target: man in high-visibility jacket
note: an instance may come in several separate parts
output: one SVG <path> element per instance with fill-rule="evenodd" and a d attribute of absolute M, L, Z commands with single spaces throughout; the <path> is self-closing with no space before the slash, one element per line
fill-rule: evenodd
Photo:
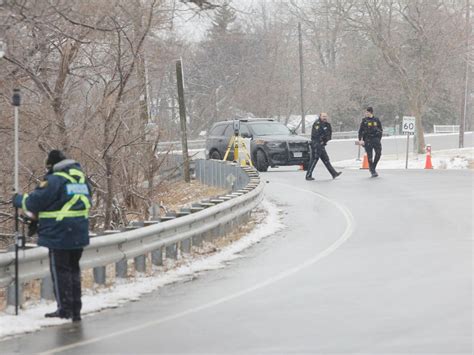
<path fill-rule="evenodd" d="M 25 213 L 33 214 L 38 221 L 38 245 L 49 248 L 50 269 L 57 306 L 57 311 L 45 314 L 45 317 L 55 317 L 69 319 L 76 321 L 81 321 L 80 311 L 82 307 L 81 296 L 81 275 L 79 263 L 84 247 L 89 244 L 89 224 L 88 217 L 91 204 L 91 191 L 85 175 L 76 161 L 69 159 L 59 150 L 51 150 L 45 163 L 48 171 L 43 180 L 31 194 L 16 195 L 13 201 L 15 206 L 23 209 Z"/>

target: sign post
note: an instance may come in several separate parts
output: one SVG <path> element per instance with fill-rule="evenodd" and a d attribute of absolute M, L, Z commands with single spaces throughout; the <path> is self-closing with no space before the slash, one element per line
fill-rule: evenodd
<path fill-rule="evenodd" d="M 14 107 L 14 191 L 15 195 L 19 193 L 19 107 L 21 103 L 20 89 L 14 89 L 12 99 L 12 104 Z M 25 244 L 24 236 L 19 232 L 19 217 L 18 208 L 15 206 L 15 315 L 18 315 L 19 299 L 20 299 L 19 292 L 19 267 L 18 256 L 19 249 L 23 248 Z"/>
<path fill-rule="evenodd" d="M 407 134 L 407 141 L 406 156 L 406 160 L 405 169 L 408 169 L 408 162 L 409 144 L 409 140 L 410 134 L 414 134 L 416 125 L 415 124 L 415 117 L 411 116 L 403 116 L 402 129 L 402 133 Z"/>

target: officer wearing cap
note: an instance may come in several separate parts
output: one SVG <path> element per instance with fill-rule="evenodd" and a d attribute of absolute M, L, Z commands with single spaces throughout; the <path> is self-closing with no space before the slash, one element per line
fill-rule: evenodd
<path fill-rule="evenodd" d="M 68 158 L 59 150 L 52 150 L 48 155 L 46 162 L 46 167 L 48 171 L 43 180 L 31 194 L 18 195 L 14 197 L 13 204 L 36 217 L 38 221 L 38 245 L 49 249 L 50 268 L 57 305 L 57 310 L 44 316 L 70 319 L 77 322 L 81 320 L 80 312 L 82 307 L 81 296 L 81 275 L 79 263 L 84 247 L 89 244 L 89 224 L 88 217 L 91 204 L 91 191 L 85 175 L 81 168 L 80 164 L 73 160 Z"/>
<path fill-rule="evenodd" d="M 313 123 L 311 135 L 311 158 L 309 166 L 306 175 L 306 180 L 315 180 L 312 176 L 313 171 L 319 159 L 323 160 L 322 161 L 333 178 L 334 179 L 343 172 L 337 172 L 331 164 L 330 160 L 325 148 L 327 142 L 331 140 L 332 136 L 332 129 L 331 125 L 328 121 L 328 114 L 324 112 L 319 114 L 318 119 Z"/>
<path fill-rule="evenodd" d="M 381 141 L 382 136 L 383 132 L 382 125 L 379 119 L 373 115 L 373 107 L 367 107 L 365 112 L 365 116 L 361 122 L 358 134 L 359 144 L 364 146 L 366 151 L 369 165 L 369 169 L 372 177 L 376 177 L 379 175 L 376 171 L 377 164 L 380 159 L 382 150 Z M 375 153 L 375 156 L 372 154 Z"/>

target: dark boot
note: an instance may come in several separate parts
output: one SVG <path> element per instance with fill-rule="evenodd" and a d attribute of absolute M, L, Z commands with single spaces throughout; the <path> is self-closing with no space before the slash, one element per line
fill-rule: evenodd
<path fill-rule="evenodd" d="M 313 179 L 312 174 L 316 165 L 317 160 L 312 160 L 309 167 L 308 168 L 306 175 L 306 180 L 314 180 L 314 177 Z"/>
<path fill-rule="evenodd" d="M 335 172 L 335 174 L 333 174 L 333 179 L 335 179 L 343 173 L 341 172 Z"/>
<path fill-rule="evenodd" d="M 53 312 L 47 313 L 44 316 L 47 318 L 55 318 L 68 319 L 72 318 L 70 314 L 59 309 L 57 309 L 57 310 Z"/>

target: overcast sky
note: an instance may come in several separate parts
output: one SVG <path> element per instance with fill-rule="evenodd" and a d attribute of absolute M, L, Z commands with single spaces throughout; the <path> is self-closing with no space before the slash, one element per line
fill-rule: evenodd
<path fill-rule="evenodd" d="M 207 29 L 210 27 L 211 21 L 214 11 L 207 10 L 205 11 L 196 11 L 197 7 L 192 4 L 186 4 L 180 3 L 178 6 L 179 10 L 174 24 L 176 31 L 180 37 L 185 37 L 189 39 L 197 41 L 203 38 Z M 230 5 L 237 10 L 237 16 L 241 13 L 242 15 L 252 13 L 253 9 L 259 6 L 263 3 L 270 4 L 274 3 L 274 0 L 233 0 Z M 214 3 L 218 3 L 222 0 L 215 0 Z M 213 4 L 213 0 L 209 1 Z"/>

